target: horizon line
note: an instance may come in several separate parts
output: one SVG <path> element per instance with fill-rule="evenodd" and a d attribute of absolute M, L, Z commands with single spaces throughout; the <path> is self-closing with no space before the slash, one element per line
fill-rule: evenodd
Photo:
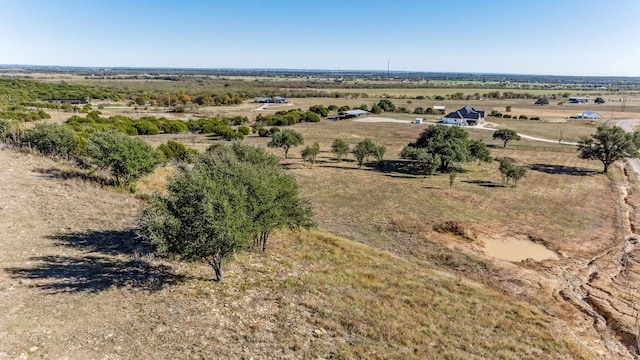
<path fill-rule="evenodd" d="M 622 75 L 565 75 L 534 73 L 512 73 L 490 72 L 458 71 L 436 71 L 414 70 L 394 70 L 352 69 L 322 69 L 300 68 L 277 68 L 263 67 L 238 68 L 222 67 L 218 68 L 200 67 L 182 67 L 160 66 L 95 66 L 73 65 L 47 65 L 25 64 L 0 64 L 0 69 L 5 69 L 13 67 L 20 69 L 47 68 L 70 69 L 80 70 L 84 69 L 89 70 L 162 70 L 221 71 L 242 71 L 305 72 L 310 73 L 319 72 L 326 73 L 330 72 L 341 73 L 369 73 L 392 74 L 448 74 L 500 76 L 533 76 L 556 77 L 579 78 L 625 78 L 640 79 L 640 76 Z"/>

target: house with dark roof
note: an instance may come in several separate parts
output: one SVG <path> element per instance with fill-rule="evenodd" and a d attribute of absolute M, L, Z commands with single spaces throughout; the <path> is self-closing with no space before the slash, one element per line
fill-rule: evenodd
<path fill-rule="evenodd" d="M 442 118 L 442 122 L 446 124 L 475 126 L 484 123 L 485 119 L 485 111 L 477 110 L 467 105 L 464 106 L 464 107 L 456 111 L 450 113 L 446 115 Z"/>
<path fill-rule="evenodd" d="M 274 97 L 256 97 L 254 100 L 255 103 L 273 103 L 282 104 L 287 102 L 287 99 L 283 97 L 276 96 Z"/>
<path fill-rule="evenodd" d="M 582 97 L 569 97 L 569 103 L 574 104 L 582 103 L 586 103 L 590 101 L 590 96 L 586 96 Z"/>

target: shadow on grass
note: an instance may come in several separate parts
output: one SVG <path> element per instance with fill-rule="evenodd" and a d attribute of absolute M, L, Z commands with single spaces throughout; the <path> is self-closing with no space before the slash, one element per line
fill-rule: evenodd
<path fill-rule="evenodd" d="M 117 231 L 100 231 L 76 232 L 49 236 L 50 239 L 56 241 L 57 245 L 76 248 L 81 250 L 109 255 L 115 255 L 128 254 L 142 256 L 147 255 L 152 253 L 152 248 L 141 240 L 133 230 Z"/>
<path fill-rule="evenodd" d="M 547 164 L 542 164 L 538 163 L 530 165 L 530 169 L 534 171 L 544 172 L 544 173 L 557 175 L 562 174 L 576 176 L 591 176 L 599 174 L 599 172 L 592 170 L 584 168 L 578 167 L 557 165 Z"/>
<path fill-rule="evenodd" d="M 505 187 L 505 185 L 501 184 L 496 184 L 490 181 L 480 180 L 462 180 L 462 182 L 472 184 L 476 184 L 480 186 L 485 187 L 492 188 Z"/>
<path fill-rule="evenodd" d="M 105 186 L 116 186 L 115 180 L 111 178 L 107 178 L 90 172 L 74 169 L 62 169 L 55 167 L 50 168 L 40 168 L 33 170 L 36 172 L 43 175 L 47 176 L 51 178 L 64 180 L 75 179 L 96 183 Z"/>
<path fill-rule="evenodd" d="M 60 245 L 84 250 L 85 254 L 71 255 L 39 256 L 30 258 L 34 265 L 27 267 L 5 269 L 15 278 L 39 280 L 31 286 L 53 293 L 76 293 L 85 292 L 96 293 L 112 288 L 120 288 L 129 287 L 153 292 L 185 281 L 187 277 L 173 273 L 169 266 L 157 264 L 150 260 L 150 247 L 137 239 L 133 231 L 103 231 L 101 232 L 87 232 L 56 235 L 51 237 Z"/>

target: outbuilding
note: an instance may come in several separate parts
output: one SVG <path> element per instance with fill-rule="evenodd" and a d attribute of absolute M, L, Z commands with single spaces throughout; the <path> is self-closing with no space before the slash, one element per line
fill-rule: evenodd
<path fill-rule="evenodd" d="M 580 119 L 601 119 L 602 117 L 601 115 L 595 112 L 591 111 L 585 111 L 577 114 L 571 118 Z"/>

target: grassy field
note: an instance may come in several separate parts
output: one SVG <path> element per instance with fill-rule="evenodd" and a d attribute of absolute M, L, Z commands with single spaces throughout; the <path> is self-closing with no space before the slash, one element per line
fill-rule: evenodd
<path fill-rule="evenodd" d="M 316 165 L 305 164 L 300 157 L 301 147 L 293 148 L 281 165 L 299 181 L 302 194 L 312 200 L 319 228 L 310 232 L 276 234 L 266 253 L 244 252 L 225 265 L 225 281 L 213 284 L 211 270 L 203 264 L 156 259 L 132 232 L 143 195 L 162 189 L 172 167 L 162 168 L 137 183 L 137 195 L 101 188 L 78 177 L 78 170 L 51 160 L 0 150 L 0 194 L 3 198 L 0 249 L 0 357 L 106 358 L 397 358 L 408 359 L 617 358 L 621 355 L 603 344 L 618 336 L 594 325 L 596 320 L 560 298 L 559 291 L 583 286 L 577 279 L 599 275 L 591 261 L 618 248 L 621 234 L 617 192 L 610 178 L 600 173 L 601 163 L 579 159 L 575 147 L 554 140 L 569 142 L 592 133 L 599 122 L 565 119 L 594 105 L 556 104 L 537 108 L 530 99 L 454 101 L 392 99 L 412 112 L 418 106 L 446 105 L 451 111 L 467 104 L 488 112 L 510 109 L 513 115 L 541 116 L 541 121 L 489 118 L 489 127 L 504 127 L 554 142 L 521 140 L 504 147 L 486 130 L 466 128 L 472 138 L 484 139 L 495 158 L 510 156 L 528 171 L 515 187 L 504 185 L 496 163 L 461 163 L 452 187 L 447 174 L 418 176 L 408 172 L 399 152 L 440 116 L 426 116 L 427 124 L 341 121 L 297 124 L 291 127 L 305 136 L 305 144 L 320 143 L 321 151 Z M 483 254 L 483 238 L 513 239 L 524 238 L 552 249 L 560 259 L 541 262 L 505 263 Z M 247 115 L 251 120 L 259 113 L 324 104 L 372 107 L 380 98 L 294 98 L 291 105 L 280 105 L 257 111 L 258 104 L 197 109 L 199 116 Z M 372 160 L 359 169 L 352 157 L 338 163 L 329 148 L 337 137 L 353 145 L 366 138 L 387 147 L 385 166 L 377 167 Z M 172 138 L 201 151 L 217 140 L 198 134 L 144 136 L 154 147 Z M 105 107 L 103 116 L 122 114 L 135 118 L 148 114 L 164 114 L 164 108 Z M 640 103 L 634 99 L 622 113 L 615 103 L 604 105 L 613 118 L 640 117 Z M 251 134 L 243 143 L 266 147 L 268 139 Z M 386 113 L 379 117 L 408 120 L 425 115 Z M 398 89 L 394 96 L 413 96 L 416 89 Z M 611 177 L 624 180 L 622 168 L 614 167 Z M 70 114 L 57 112 L 51 121 L 62 122 Z M 452 222 L 454 230 L 435 231 Z M 283 159 L 282 149 L 267 149 Z M 131 86 L 144 88 L 144 81 Z"/>
<path fill-rule="evenodd" d="M 559 336 L 559 320 L 532 306 L 475 281 L 438 268 L 438 264 L 396 254 L 349 241 L 323 231 L 275 234 L 266 253 L 250 252 L 237 255 L 225 268 L 225 281 L 213 284 L 211 270 L 207 265 L 157 260 L 130 233 L 139 203 L 132 195 L 118 193 L 67 175 L 67 167 L 46 159 L 0 151 L 0 163 L 11 171 L 2 173 L 3 212 L 9 213 L 0 222 L 6 230 L 0 238 L 0 352 L 3 357 L 136 358 L 370 358 L 435 359 L 590 358 L 595 356 L 578 342 Z M 440 262 L 473 265 L 475 270 L 491 271 L 491 265 L 441 248 Z"/>

